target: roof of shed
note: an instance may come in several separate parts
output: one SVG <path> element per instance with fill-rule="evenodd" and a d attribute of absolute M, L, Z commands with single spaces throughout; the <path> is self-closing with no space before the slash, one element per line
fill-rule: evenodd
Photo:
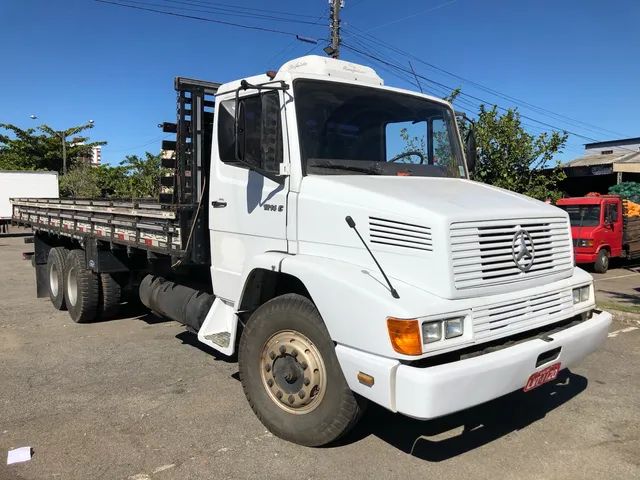
<path fill-rule="evenodd" d="M 640 163 L 640 152 L 614 151 L 613 153 L 607 154 L 588 154 L 570 161 L 562 165 L 563 168 L 579 167 L 583 167 L 599 165 L 624 164 L 631 163 Z"/>

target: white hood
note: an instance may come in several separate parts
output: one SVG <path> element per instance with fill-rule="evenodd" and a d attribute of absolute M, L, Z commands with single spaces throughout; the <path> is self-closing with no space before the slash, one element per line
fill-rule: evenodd
<path fill-rule="evenodd" d="M 445 298 L 465 297 L 482 293 L 489 294 L 535 285 L 571 275 L 571 251 L 561 258 L 554 252 L 552 268 L 544 267 L 546 237 L 536 230 L 552 228 L 562 242 L 571 242 L 566 213 L 555 207 L 519 194 L 468 180 L 439 178 L 354 175 L 318 176 L 309 175 L 303 179 L 298 199 L 297 224 L 297 252 L 345 260 L 373 270 L 375 266 L 355 234 L 344 221 L 346 215 L 351 216 L 388 275 Z M 482 271 L 480 279 L 469 261 L 456 261 L 460 246 L 455 244 L 464 236 L 465 245 L 472 245 L 478 229 L 496 228 L 510 245 L 510 236 L 519 228 L 532 229 L 535 242 L 540 237 L 538 262 L 531 272 L 521 272 L 505 258 L 505 268 L 511 268 L 508 276 Z M 395 241 L 399 234 L 406 234 L 405 240 Z M 479 263 L 481 252 L 479 246 L 476 257 Z M 460 268 L 456 262 L 465 264 Z"/>

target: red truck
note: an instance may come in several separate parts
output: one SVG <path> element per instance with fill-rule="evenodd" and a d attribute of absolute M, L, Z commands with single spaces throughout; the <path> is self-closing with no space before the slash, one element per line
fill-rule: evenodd
<path fill-rule="evenodd" d="M 610 258 L 620 257 L 630 259 L 640 257 L 640 216 L 629 216 L 626 202 L 616 195 L 590 195 L 583 197 L 564 198 L 557 201 L 557 206 L 563 209 L 569 214 L 571 225 L 575 258 L 577 264 L 592 264 L 595 271 L 602 274 L 608 270 Z"/>

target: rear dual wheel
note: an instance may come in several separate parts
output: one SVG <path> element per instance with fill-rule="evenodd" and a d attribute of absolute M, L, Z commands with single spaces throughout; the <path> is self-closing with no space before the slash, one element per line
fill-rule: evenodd
<path fill-rule="evenodd" d="M 85 323 L 90 322 L 98 318 L 105 319 L 112 317 L 118 312 L 121 303 L 122 293 L 121 281 L 112 274 L 106 273 L 96 274 L 85 266 L 85 256 L 84 251 L 79 249 L 70 251 L 63 247 L 55 247 L 50 249 L 47 264 L 47 274 L 50 300 L 55 308 L 59 310 L 68 309 L 71 317 L 76 323 Z"/>
<path fill-rule="evenodd" d="M 87 323 L 95 320 L 98 315 L 99 297 L 99 280 L 98 275 L 91 270 L 86 268 L 84 251 L 80 249 L 69 252 L 66 264 L 64 279 L 65 302 L 70 315 L 73 321 L 77 323 Z"/>
<path fill-rule="evenodd" d="M 52 305 L 58 310 L 66 310 L 66 305 L 64 291 L 64 279 L 66 259 L 69 251 L 63 247 L 50 248 L 47 263 L 47 275 L 49 291 L 49 295 Z"/>

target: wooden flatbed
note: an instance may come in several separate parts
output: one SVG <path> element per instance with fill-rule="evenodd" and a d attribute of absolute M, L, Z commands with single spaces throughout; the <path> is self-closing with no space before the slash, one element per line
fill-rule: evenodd
<path fill-rule="evenodd" d="M 183 242 L 184 238 L 185 222 L 180 219 L 180 210 L 174 205 L 161 204 L 151 201 L 124 201 L 93 199 L 64 199 L 22 198 L 13 200 L 13 222 L 49 234 L 66 236 L 78 240 L 83 240 L 88 237 L 107 242 L 179 257 L 185 253 L 186 246 Z"/>

